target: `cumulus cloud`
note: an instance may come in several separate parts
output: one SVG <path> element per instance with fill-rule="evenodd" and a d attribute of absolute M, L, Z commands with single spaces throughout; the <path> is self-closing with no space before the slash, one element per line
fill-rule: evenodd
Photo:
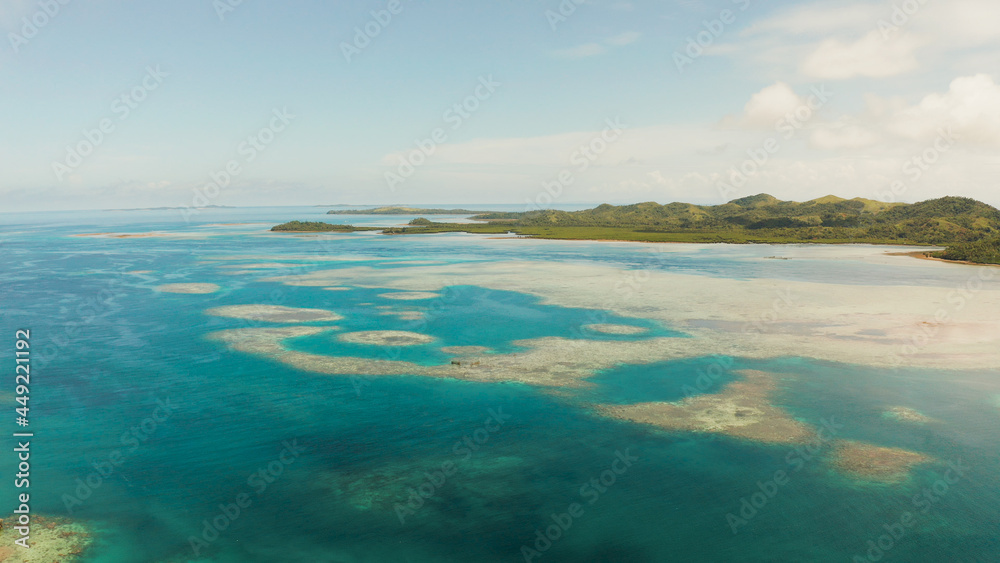
<path fill-rule="evenodd" d="M 806 103 L 804 99 L 797 94 L 787 83 L 778 82 L 754 94 L 744 107 L 744 113 L 741 120 L 742 125 L 751 126 L 773 127 L 776 122 L 784 116 Z"/>
<path fill-rule="evenodd" d="M 813 78 L 827 80 L 847 79 L 859 76 L 878 78 L 899 75 L 915 70 L 919 67 L 915 53 L 924 43 L 911 34 L 887 41 L 878 30 L 870 32 L 859 40 L 846 43 L 834 38 L 825 40 L 802 62 L 801 69 L 804 75 Z"/>
<path fill-rule="evenodd" d="M 964 144 L 971 144 L 1000 146 L 1000 87 L 990 75 L 978 74 L 973 76 L 961 77 L 953 80 L 947 92 L 929 94 L 915 105 L 898 110 L 890 119 L 888 129 L 900 137 L 918 140 L 924 140 L 936 136 L 941 129 L 951 128 Z"/>
<path fill-rule="evenodd" d="M 953 137 L 963 146 L 973 149 L 1000 147 L 1000 85 L 990 75 L 979 74 L 954 79 L 946 91 L 927 94 L 918 102 L 911 104 L 900 98 L 888 99 L 872 95 L 867 95 L 865 109 L 856 114 L 842 116 L 836 121 L 817 124 L 810 136 L 810 145 L 814 148 L 825 150 L 871 149 L 878 146 L 882 152 L 913 151 L 915 145 L 926 145 L 944 134 L 949 139 Z"/>
<path fill-rule="evenodd" d="M 908 2 L 880 3 L 837 0 L 787 6 L 745 28 L 734 42 L 714 47 L 709 54 L 749 59 L 772 70 L 793 72 L 807 79 L 842 80 L 862 77 L 881 78 L 940 68 L 964 68 L 963 61 L 980 57 L 983 48 L 1000 47 L 1000 35 L 996 31 L 995 21 L 1000 21 L 1000 4 L 994 0 L 956 0 L 949 2 Z"/>

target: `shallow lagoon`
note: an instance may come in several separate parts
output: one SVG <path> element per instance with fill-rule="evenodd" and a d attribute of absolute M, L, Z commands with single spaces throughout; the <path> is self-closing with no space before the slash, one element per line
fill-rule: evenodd
<path fill-rule="evenodd" d="M 537 561 L 845 561 L 860 555 L 908 510 L 916 523 L 891 547 L 884 561 L 994 561 L 999 559 L 1000 449 L 997 370 L 886 369 L 790 356 L 769 359 L 696 357 L 600 370 L 581 388 L 565 389 L 406 376 L 351 378 L 300 371 L 266 357 L 232 351 L 206 336 L 224 329 L 282 325 L 207 316 L 204 310 L 229 305 L 266 303 L 331 310 L 345 319 L 321 324 L 338 330 L 284 342 L 287 348 L 333 355 L 388 356 L 427 365 L 451 361 L 443 346 L 485 346 L 502 355 L 520 352 L 514 341 L 550 336 L 627 341 L 654 337 L 689 338 L 685 330 L 647 319 L 550 304 L 536 295 L 458 284 L 448 287 L 449 300 L 395 301 L 377 297 L 400 288 L 348 286 L 346 292 L 261 281 L 281 273 L 219 267 L 280 261 L 296 265 L 297 274 L 346 267 L 398 270 L 406 260 L 451 264 L 537 261 L 652 269 L 715 278 L 805 281 L 829 284 L 916 286 L 949 289 L 968 281 L 970 269 L 882 255 L 866 247 L 674 246 L 650 260 L 653 245 L 492 239 L 472 236 L 384 237 L 369 234 L 345 235 L 318 246 L 314 238 L 269 235 L 263 226 L 205 224 L 316 218 L 277 210 L 220 210 L 190 225 L 172 214 L 101 217 L 61 216 L 59 225 L 4 218 L 3 329 L 31 328 L 36 352 L 32 390 L 33 512 L 70 517 L 92 528 L 95 543 L 82 562 L 255 561 L 523 561 L 521 550 L 575 502 L 585 511 Z M 594 405 L 681 400 L 691 390 L 716 394 L 742 368 L 781 375 L 782 388 L 775 401 L 797 419 L 815 427 L 832 418 L 844 426 L 839 437 L 919 451 L 939 461 L 916 467 L 904 482 L 892 485 L 855 480 L 831 468 L 826 447 L 807 460 L 791 446 L 762 445 L 713 434 L 674 432 L 601 417 Z M 336 333 L 366 330 L 409 330 L 432 335 L 432 344 L 387 350 L 337 341 Z M 195 558 L 188 540 L 243 492 L 253 502 Z M 726 518 L 778 471 L 789 472 L 789 481 L 734 533 Z M 125 461 L 68 514 L 65 499 L 117 449 Z M 456 471 L 401 525 L 397 510 L 448 461 Z M 305 449 L 261 493 L 247 478 L 280 458 L 285 442 L 295 441 Z M 612 467 L 617 452 L 627 451 L 640 458 L 595 499 L 580 487 Z M 177 407 L 134 448 L 122 438 L 152 415 L 160 399 Z M 971 469 L 929 504 L 913 500 L 939 483 L 955 459 Z M 474 451 L 462 440 L 483 428 L 492 408 L 511 416 Z M 223 289 L 213 294 L 163 294 L 154 289 L 167 283 L 215 283 Z M 598 321 L 652 328 L 641 335 L 595 334 L 579 328 Z M 156 231 L 184 236 L 134 239 L 80 238 L 73 233 Z M 907 406 L 936 420 L 926 424 L 905 423 L 883 415 L 890 406 Z M 383 315 L 380 306 L 431 313 L 423 322 Z M 728 367 L 704 386 L 698 378 L 720 363 Z M 0 472 L 13 475 L 12 456 L 1 457 Z M 0 498 L 14 498 L 10 480 L 2 481 Z"/>

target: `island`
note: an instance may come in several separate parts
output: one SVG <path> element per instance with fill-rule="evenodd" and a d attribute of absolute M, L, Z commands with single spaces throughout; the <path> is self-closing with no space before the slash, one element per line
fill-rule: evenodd
<path fill-rule="evenodd" d="M 348 232 L 381 230 L 381 228 L 373 227 L 359 227 L 348 225 L 333 224 L 322 222 L 310 222 L 290 221 L 273 227 L 269 230 L 276 232 Z"/>
<path fill-rule="evenodd" d="M 472 215 L 475 223 L 439 223 L 420 216 L 404 227 L 380 228 L 383 234 L 398 235 L 458 232 L 488 234 L 514 234 L 522 237 L 569 240 L 602 240 L 654 242 L 790 244 L 794 243 L 833 244 L 854 243 L 900 245 L 943 246 L 943 251 L 918 253 L 920 257 L 978 264 L 1000 264 L 1000 210 L 977 200 L 950 196 L 911 204 L 883 202 L 861 198 L 845 199 L 833 195 L 804 202 L 782 201 L 766 193 L 711 206 L 680 203 L 661 204 L 650 202 L 618 206 L 604 204 L 591 209 L 573 212 L 547 209 L 518 212 L 489 212 Z M 298 229 L 283 228 L 279 230 L 361 230 L 347 225 L 309 228 L 310 223 L 291 222 L 279 227 L 296 224 Z M 432 215 L 437 211 L 412 208 L 388 208 L 384 214 L 403 214 L 395 210 L 407 209 L 406 214 Z M 381 214 L 377 208 L 365 214 Z M 447 210 L 457 214 L 465 210 Z"/>

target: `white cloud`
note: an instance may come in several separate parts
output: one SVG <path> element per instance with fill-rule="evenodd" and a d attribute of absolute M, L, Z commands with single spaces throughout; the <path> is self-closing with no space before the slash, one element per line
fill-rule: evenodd
<path fill-rule="evenodd" d="M 1000 47 L 1000 33 L 996 33 L 996 22 L 1000 20 L 1000 2 L 993 0 L 912 1 L 917 9 L 903 8 L 911 4 L 897 1 L 868 2 L 862 1 L 845 2 L 837 0 L 789 6 L 764 19 L 758 20 L 742 31 L 734 42 L 713 46 L 709 54 L 747 59 L 790 79 L 794 72 L 807 79 L 842 80 L 860 77 L 879 78 L 898 76 L 921 71 L 966 69 L 965 60 L 983 60 L 983 49 Z"/>
<path fill-rule="evenodd" d="M 638 32 L 630 31 L 614 36 L 608 38 L 599 43 L 594 42 L 583 44 L 570 48 L 557 50 L 552 53 L 556 58 L 562 58 L 577 59 L 600 55 L 606 53 L 611 48 L 616 48 L 632 44 L 636 42 L 641 38 L 642 34 Z"/>
<path fill-rule="evenodd" d="M 872 147 L 880 141 L 881 137 L 876 133 L 862 126 L 841 123 L 818 128 L 813 132 L 810 138 L 810 143 L 813 147 L 825 150 L 856 149 Z"/>
<path fill-rule="evenodd" d="M 776 122 L 788 114 L 807 103 L 789 85 L 783 82 L 778 82 L 754 94 L 744 107 L 744 112 L 739 122 L 740 125 L 748 127 L 762 127 L 770 129 L 774 127 Z"/>
<path fill-rule="evenodd" d="M 920 68 L 915 53 L 924 43 L 911 34 L 901 36 L 887 41 L 878 30 L 870 32 L 858 41 L 846 43 L 834 38 L 825 40 L 802 62 L 801 69 L 804 75 L 811 78 L 830 80 L 848 79 L 858 76 L 877 78 L 900 75 Z"/>
<path fill-rule="evenodd" d="M 917 140 L 926 140 L 935 137 L 941 129 L 951 128 L 964 144 L 970 144 L 1000 146 L 1000 87 L 993 78 L 985 74 L 974 75 L 953 80 L 947 92 L 927 95 L 917 104 L 897 111 L 890 119 L 888 126 L 889 130 L 901 137 Z"/>

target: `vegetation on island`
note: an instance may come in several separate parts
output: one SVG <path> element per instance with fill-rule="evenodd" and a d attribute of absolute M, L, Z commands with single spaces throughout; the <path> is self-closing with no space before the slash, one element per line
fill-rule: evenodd
<path fill-rule="evenodd" d="M 366 227 L 357 227 L 350 225 L 333 224 L 322 222 L 309 222 L 291 221 L 273 227 L 269 230 L 278 232 L 350 232 L 368 230 L 380 230 L 376 228 Z"/>
<path fill-rule="evenodd" d="M 945 250 L 940 252 L 930 253 L 929 256 L 942 259 L 949 260 L 983 264 L 1000 264 L 1000 237 L 995 237 L 972 242 L 968 242 L 951 245 Z"/>
<path fill-rule="evenodd" d="M 881 202 L 862 198 L 846 199 L 828 196 L 805 202 L 782 201 L 767 194 L 760 194 L 713 206 L 673 203 L 663 205 L 651 202 L 619 206 L 606 204 L 587 210 L 569 212 L 549 209 L 520 212 L 491 212 L 474 215 L 477 223 L 466 224 L 434 222 L 424 217 L 411 220 L 408 226 L 382 229 L 384 234 L 419 234 L 453 232 L 492 234 L 515 234 L 519 236 L 554 239 L 714 243 L 851 243 L 946 246 L 948 250 L 928 254 L 934 257 L 980 263 L 1000 263 L 1000 210 L 971 198 L 945 197 L 912 204 Z M 432 210 L 412 209 L 410 214 L 430 215 Z"/>

